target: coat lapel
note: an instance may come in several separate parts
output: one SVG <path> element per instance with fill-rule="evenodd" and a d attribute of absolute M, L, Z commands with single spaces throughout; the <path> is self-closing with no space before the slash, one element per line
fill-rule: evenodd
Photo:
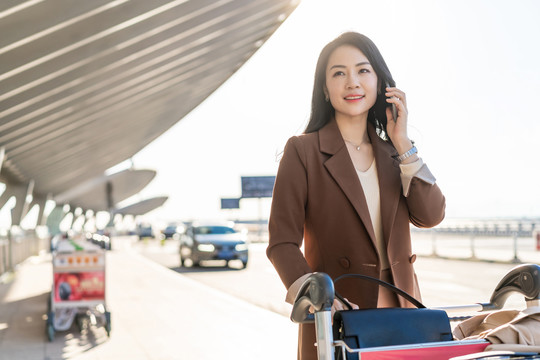
<path fill-rule="evenodd" d="M 396 214 L 401 192 L 401 182 L 399 164 L 392 156 L 398 155 L 394 147 L 380 138 L 377 134 L 373 126 L 368 125 L 368 133 L 372 142 L 377 168 L 380 192 L 381 212 L 381 217 L 383 229 L 383 234 L 386 244 L 388 245 Z"/>
<path fill-rule="evenodd" d="M 319 131 L 320 151 L 331 156 L 324 164 L 330 174 L 342 190 L 358 214 L 367 231 L 374 246 L 376 247 L 376 240 L 366 200 L 357 174 L 336 122 L 333 120 Z M 368 133 L 372 143 L 376 163 L 379 182 L 381 207 L 381 214 L 384 240 L 388 246 L 401 192 L 401 183 L 399 165 L 393 158 L 397 153 L 393 146 L 387 143 L 378 136 L 374 127 L 368 123 Z"/>
<path fill-rule="evenodd" d="M 375 233 L 372 225 L 366 200 L 357 174 L 355 170 L 344 141 L 340 133 L 336 122 L 333 120 L 319 131 L 320 151 L 331 156 L 324 164 L 330 174 L 342 190 L 358 214 L 368 233 L 376 249 Z"/>

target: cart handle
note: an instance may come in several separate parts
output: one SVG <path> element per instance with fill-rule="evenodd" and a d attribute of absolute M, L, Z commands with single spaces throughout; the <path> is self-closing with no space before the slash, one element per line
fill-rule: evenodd
<path fill-rule="evenodd" d="M 504 305 L 507 299 L 514 291 L 524 295 L 526 301 L 540 300 L 540 266 L 536 264 L 524 264 L 515 267 L 506 274 L 496 287 L 493 293 L 489 304 L 482 304 L 484 310 L 501 309 Z"/>
<path fill-rule="evenodd" d="M 334 285 L 332 280 L 329 275 L 320 272 L 316 272 L 308 276 L 301 286 L 296 296 L 291 314 L 291 320 L 296 323 L 310 323 L 315 321 L 314 315 L 309 312 L 311 306 L 315 312 L 330 311 L 334 300 Z"/>
<path fill-rule="evenodd" d="M 513 293 L 519 293 L 524 295 L 528 307 L 535 306 L 540 298 L 540 266 L 536 264 L 523 264 L 513 268 L 506 274 L 495 288 L 491 297 L 490 302 L 456 306 L 435 307 L 435 309 L 440 309 L 449 312 L 480 312 L 498 310 L 503 308 L 508 297 Z"/>

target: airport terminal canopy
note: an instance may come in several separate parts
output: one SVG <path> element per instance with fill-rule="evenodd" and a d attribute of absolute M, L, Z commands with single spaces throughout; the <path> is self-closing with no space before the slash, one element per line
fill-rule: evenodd
<path fill-rule="evenodd" d="M 152 170 L 139 170 L 127 169 L 114 174 L 95 177 L 76 186 L 67 191 L 57 195 L 53 199 L 56 203 L 63 204 L 69 204 L 74 207 L 79 207 L 83 209 L 91 209 L 95 211 L 109 211 L 114 208 L 116 204 L 134 195 L 143 189 L 156 176 L 156 171 Z"/>
<path fill-rule="evenodd" d="M 5 0 L 0 3 L 0 117 L 0 180 L 9 186 L 29 185 L 34 196 L 57 196 L 90 179 L 103 176 L 105 170 L 131 157 L 185 116 L 230 77 L 271 35 L 295 8 L 297 0 L 103 0 L 81 1 L 65 0 L 43 1 Z"/>
<path fill-rule="evenodd" d="M 168 198 L 165 196 L 159 196 L 143 200 L 125 207 L 115 210 L 113 214 L 130 215 L 136 216 L 143 215 L 152 210 L 162 205 Z"/>

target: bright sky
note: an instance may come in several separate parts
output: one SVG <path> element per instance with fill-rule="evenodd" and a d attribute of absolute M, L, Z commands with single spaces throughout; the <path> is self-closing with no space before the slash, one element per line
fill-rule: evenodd
<path fill-rule="evenodd" d="M 135 167 L 155 169 L 159 175 L 136 199 L 168 194 L 169 199 L 163 207 L 146 215 L 149 220 L 180 220 L 225 216 L 255 219 L 262 215 L 267 218 L 269 200 L 241 200 L 241 211 L 229 212 L 220 210 L 220 198 L 241 196 L 240 176 L 275 175 L 278 164 L 277 157 L 289 137 L 302 132 L 308 120 L 315 64 L 323 46 L 344 31 L 353 30 L 369 36 L 379 47 L 399 87 L 407 93 L 409 109 L 409 135 L 416 143 L 420 155 L 432 170 L 447 199 L 447 217 L 540 217 L 540 124 L 538 112 L 540 93 L 539 1 L 529 0 L 506 1 L 498 0 L 431 0 L 419 1 L 304 0 L 274 35 L 233 77 L 196 109 L 165 134 L 134 157 Z"/>

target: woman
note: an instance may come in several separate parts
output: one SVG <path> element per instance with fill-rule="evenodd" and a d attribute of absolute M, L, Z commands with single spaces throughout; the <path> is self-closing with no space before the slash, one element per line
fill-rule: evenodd
<path fill-rule="evenodd" d="M 407 134 L 407 107 L 405 93 L 397 88 L 388 68 L 377 48 L 370 39 L 360 34 L 351 32 L 342 34 L 323 49 L 317 62 L 310 120 L 303 135 L 292 137 L 286 145 L 275 182 L 269 225 L 270 238 L 267 254 L 288 290 L 287 301 L 294 301 L 295 292 L 305 277 L 312 272 L 324 272 L 334 278 L 347 273 L 365 274 L 388 281 L 419 299 L 420 295 L 413 265 L 416 257 L 411 250 L 409 222 L 419 227 L 433 227 L 444 218 L 445 200 L 433 176 L 417 154 L 416 149 Z M 337 290 L 358 308 L 410 306 L 406 301 L 373 284 L 352 279 L 344 279 L 336 285 Z M 301 324 L 299 338 L 299 359 L 316 359 L 314 326 Z M 335 300 L 334 310 L 342 310 L 344 305 Z M 392 118 L 392 104 L 397 111 L 397 119 Z M 304 245 L 304 253 L 299 249 Z"/>

